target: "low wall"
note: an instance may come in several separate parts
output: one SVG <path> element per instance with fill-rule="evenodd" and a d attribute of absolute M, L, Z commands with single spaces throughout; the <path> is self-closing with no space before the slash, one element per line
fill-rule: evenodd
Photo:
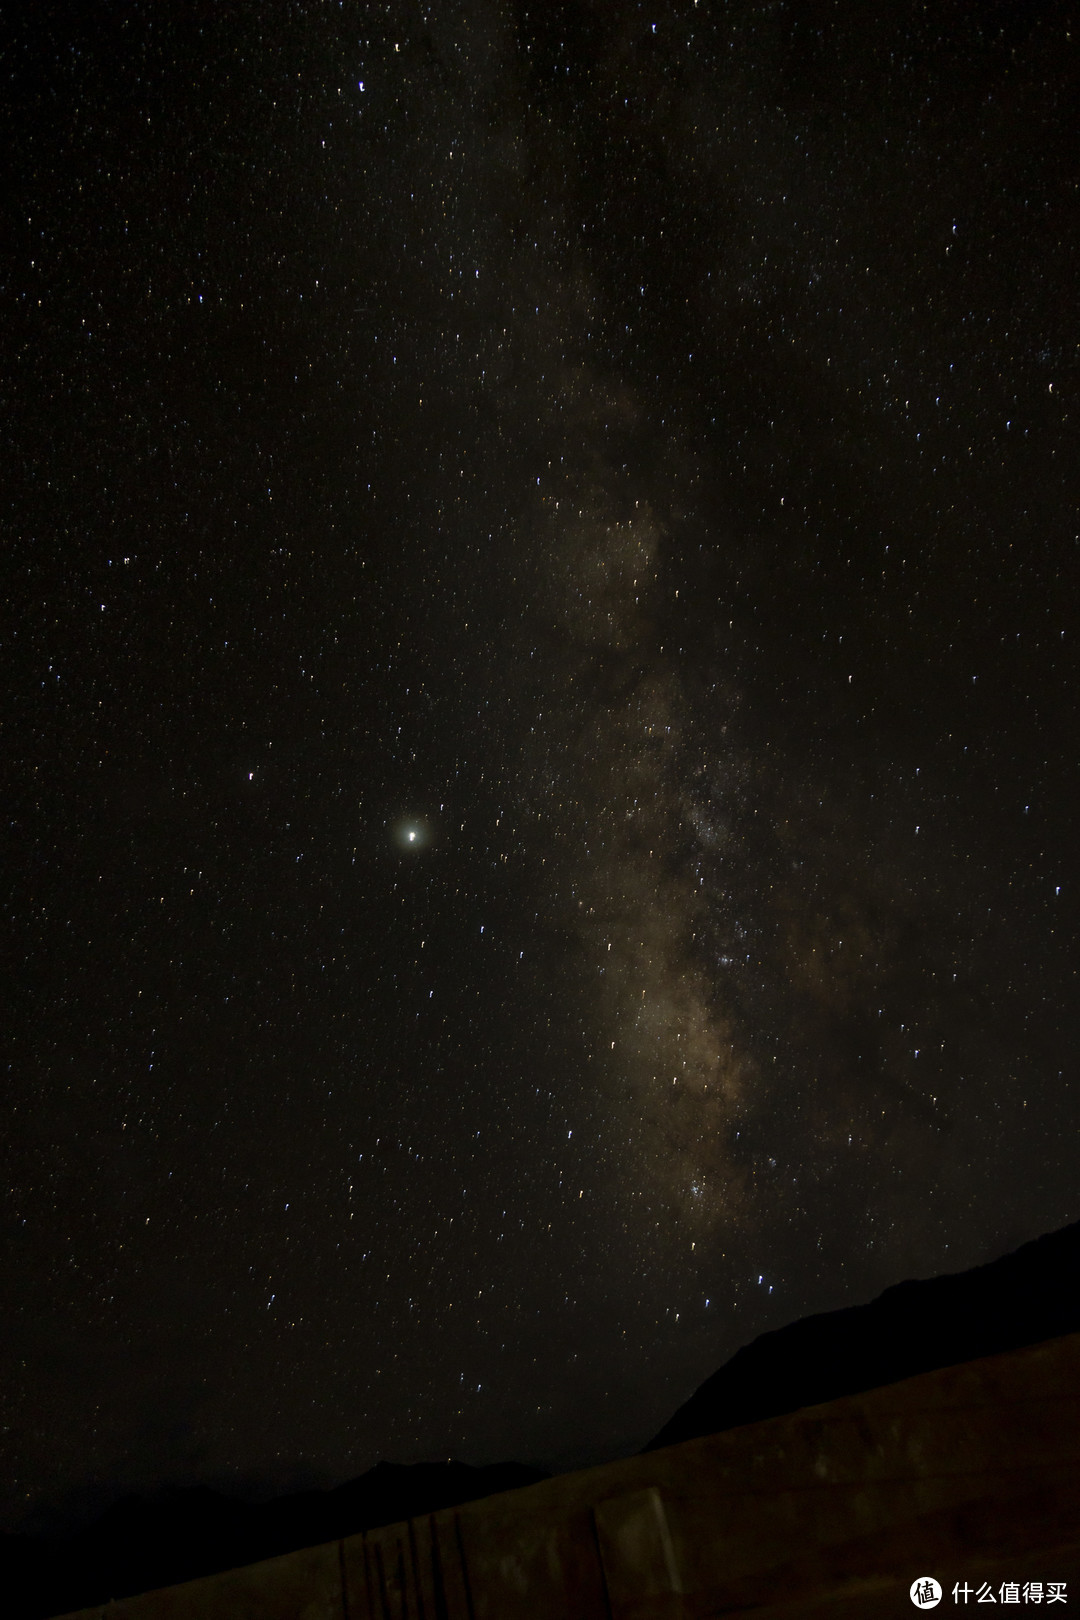
<path fill-rule="evenodd" d="M 945 1589 L 940 1611 L 992 1601 L 1064 1614 L 1080 1593 L 1080 1334 L 1012 1353 L 971 1362 L 779 1418 L 595 1468 L 219 1575 L 81 1611 L 77 1620 L 677 1620 L 755 1613 L 755 1620 L 912 1616 L 911 1582 L 933 1575 Z M 1051 1582 L 1067 1605 L 1050 1603 Z"/>

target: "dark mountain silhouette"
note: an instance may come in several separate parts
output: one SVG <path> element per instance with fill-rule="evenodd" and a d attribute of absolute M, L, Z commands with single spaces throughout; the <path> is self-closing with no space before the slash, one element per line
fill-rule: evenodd
<path fill-rule="evenodd" d="M 1080 1221 L 971 1271 L 893 1286 L 869 1304 L 811 1317 L 764 1335 L 739 1351 L 677 1411 L 646 1450 L 758 1421 L 972 1359 L 1016 1349 L 1080 1330 Z M 0 1588 L 6 1620 L 33 1620 L 228 1569 L 535 1482 L 548 1476 L 536 1468 L 511 1463 L 479 1468 L 454 1462 L 405 1466 L 382 1463 L 368 1473 L 333 1490 L 297 1493 L 254 1506 L 201 1487 L 168 1490 L 150 1499 L 127 1496 L 86 1529 L 67 1537 L 0 1536 Z"/>
<path fill-rule="evenodd" d="M 514 1463 L 477 1467 L 453 1462 L 405 1466 L 381 1463 L 366 1474 L 335 1489 L 292 1494 L 261 1504 L 244 1503 L 203 1487 L 170 1489 L 149 1499 L 132 1496 L 121 1499 L 86 1529 L 67 1537 L 0 1536 L 0 1589 L 5 1620 L 34 1620 L 229 1569 L 371 1528 L 530 1484 L 549 1476 L 539 1469 Z"/>
<path fill-rule="evenodd" d="M 1080 1226 L 1078 1222 L 1026 1244 L 1011 1254 L 969 1271 L 895 1285 L 868 1304 L 805 1318 L 758 1338 L 740 1350 L 696 1391 L 649 1443 L 647 1451 L 872 1389 L 926 1372 L 1080 1331 Z"/>

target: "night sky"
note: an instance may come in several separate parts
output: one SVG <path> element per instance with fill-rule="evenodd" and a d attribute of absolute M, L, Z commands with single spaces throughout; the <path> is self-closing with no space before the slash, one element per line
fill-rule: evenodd
<path fill-rule="evenodd" d="M 600 2 L 40 1 L 7 7 L 0 47 L 2 222 L 4 1027 L 2 1527 L 67 1524 L 123 1492 L 197 1481 L 248 1495 L 349 1479 L 382 1458 L 586 1464 L 633 1450 L 741 1343 L 808 1312 L 863 1301 L 899 1278 L 961 1269 L 1080 1216 L 1077 925 L 1080 103 L 1071 7 L 1014 0 Z"/>

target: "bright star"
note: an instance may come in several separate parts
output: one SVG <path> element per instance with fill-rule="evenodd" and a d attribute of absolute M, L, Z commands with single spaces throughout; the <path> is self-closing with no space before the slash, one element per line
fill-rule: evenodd
<path fill-rule="evenodd" d="M 395 843 L 403 850 L 420 851 L 426 848 L 432 841 L 432 830 L 428 822 L 421 818 L 411 818 L 398 821 L 392 828 L 392 835 Z"/>

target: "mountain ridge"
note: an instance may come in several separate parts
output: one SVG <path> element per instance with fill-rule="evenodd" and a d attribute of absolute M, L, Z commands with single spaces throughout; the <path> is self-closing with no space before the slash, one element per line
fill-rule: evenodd
<path fill-rule="evenodd" d="M 644 1448 L 645 1452 L 882 1386 L 951 1365 L 1017 1349 L 1080 1330 L 1080 1221 L 1028 1242 L 1000 1258 L 960 1272 L 895 1284 L 867 1303 L 806 1317 L 764 1334 L 740 1349 L 699 1387 Z"/>
<path fill-rule="evenodd" d="M 753 1339 L 711 1375 L 643 1448 L 644 1452 L 777 1416 L 953 1365 L 1080 1331 L 1080 1220 L 984 1265 L 928 1279 L 898 1282 L 868 1303 L 804 1318 Z M 126 1496 L 113 1503 L 95 1521 L 69 1536 L 0 1535 L 0 1580 L 9 1620 L 35 1620 L 196 1578 L 535 1483 L 550 1476 L 538 1467 L 511 1462 L 479 1467 L 454 1461 L 403 1465 L 381 1462 L 362 1476 L 328 1490 L 305 1490 L 259 1503 L 244 1502 L 201 1485 L 169 1488 L 152 1497 Z"/>

